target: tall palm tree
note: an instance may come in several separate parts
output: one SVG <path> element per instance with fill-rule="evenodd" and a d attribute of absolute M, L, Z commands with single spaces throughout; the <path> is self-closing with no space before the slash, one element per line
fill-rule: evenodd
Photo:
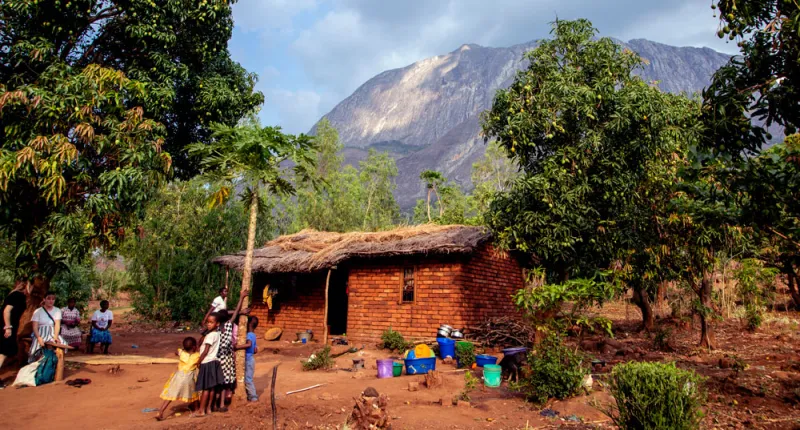
<path fill-rule="evenodd" d="M 262 127 L 254 116 L 236 127 L 219 124 L 211 124 L 212 136 L 211 143 L 197 143 L 187 146 L 190 155 L 199 158 L 204 176 L 217 188 L 213 195 L 211 205 L 222 205 L 227 201 L 235 187 L 243 187 L 241 194 L 249 209 L 249 221 L 246 253 L 242 277 L 241 295 L 249 295 L 250 290 L 253 254 L 259 205 L 263 207 L 260 197 L 262 190 L 277 194 L 289 195 L 295 193 L 295 187 L 287 178 L 290 174 L 289 169 L 294 170 L 294 177 L 301 181 L 310 180 L 309 169 L 314 167 L 314 144 L 311 137 L 303 134 L 295 136 L 282 133 L 280 127 Z M 239 385 L 243 387 L 244 365 L 244 353 L 241 349 L 237 353 L 236 368 Z M 246 342 L 246 319 L 241 319 L 238 331 L 238 343 Z M 249 307 L 249 299 L 244 298 L 243 308 Z M 245 390 L 240 389 L 237 396 L 244 396 Z"/>

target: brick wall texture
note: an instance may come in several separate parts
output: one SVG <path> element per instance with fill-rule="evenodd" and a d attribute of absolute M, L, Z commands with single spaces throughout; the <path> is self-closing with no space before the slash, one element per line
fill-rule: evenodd
<path fill-rule="evenodd" d="M 408 339 L 435 337 L 437 328 L 443 323 L 459 328 L 477 325 L 487 318 L 517 313 L 510 296 L 523 286 L 522 270 L 513 257 L 495 251 L 491 246 L 485 245 L 469 256 L 445 256 L 383 259 L 368 261 L 355 261 L 338 269 L 348 271 L 348 297 L 347 338 L 356 343 L 375 343 L 379 341 L 381 333 L 390 326 Z M 281 308 L 270 311 L 261 302 L 261 291 L 255 287 L 252 314 L 258 316 L 264 329 L 275 326 L 283 328 L 285 332 L 284 339 L 294 339 L 296 331 L 311 329 L 319 336 L 323 328 L 323 317 L 325 273 L 308 275 L 297 275 L 293 293 L 284 293 L 288 288 L 282 288 L 277 300 Z M 403 274 L 406 267 L 414 267 L 415 297 L 414 303 L 401 303 L 401 294 Z M 264 277 L 256 277 L 256 285 L 262 284 L 270 280 Z"/>

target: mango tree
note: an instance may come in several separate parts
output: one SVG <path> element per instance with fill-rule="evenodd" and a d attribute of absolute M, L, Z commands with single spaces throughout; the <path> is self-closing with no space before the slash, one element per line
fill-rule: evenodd
<path fill-rule="evenodd" d="M 483 131 L 488 139 L 495 138 L 521 168 L 521 174 L 510 190 L 495 197 L 485 218 L 500 246 L 531 255 L 532 264 L 545 269 L 547 280 L 562 285 L 572 277 L 593 278 L 599 269 L 615 269 L 635 290 L 640 299 L 646 329 L 653 325 L 653 316 L 649 306 L 651 288 L 658 283 L 665 272 L 657 269 L 665 232 L 656 221 L 665 211 L 675 177 L 689 142 L 696 140 L 701 130 L 697 120 L 699 105 L 683 97 L 663 93 L 632 73 L 644 64 L 641 58 L 607 38 L 595 38 L 596 31 L 588 20 L 554 22 L 551 39 L 543 41 L 525 56 L 530 65 L 519 73 L 509 88 L 497 91 L 491 110 L 483 113 Z"/>

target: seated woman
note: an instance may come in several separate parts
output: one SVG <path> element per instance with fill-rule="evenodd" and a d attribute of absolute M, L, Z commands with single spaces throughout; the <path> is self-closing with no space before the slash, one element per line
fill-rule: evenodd
<path fill-rule="evenodd" d="M 55 303 L 56 297 L 54 293 L 48 292 L 45 296 L 42 307 L 36 309 L 31 319 L 32 325 L 32 341 L 28 359 L 29 363 L 35 361 L 41 357 L 45 343 L 52 341 L 63 344 L 65 343 L 64 339 L 59 335 L 62 317 L 61 310 L 55 307 Z"/>
<path fill-rule="evenodd" d="M 82 333 L 79 325 L 80 323 L 80 313 L 76 307 L 76 301 L 74 298 L 70 298 L 67 302 L 67 307 L 61 308 L 62 320 L 61 335 L 69 346 L 76 348 L 80 348 L 82 343 L 81 337 Z"/>

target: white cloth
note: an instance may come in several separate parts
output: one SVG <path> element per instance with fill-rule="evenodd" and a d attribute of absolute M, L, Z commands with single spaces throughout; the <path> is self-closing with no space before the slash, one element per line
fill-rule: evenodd
<path fill-rule="evenodd" d="M 36 386 L 35 380 L 35 376 L 39 365 L 42 361 L 36 361 L 25 366 L 21 368 L 16 377 L 14 382 L 11 386 L 29 386 L 33 387 Z"/>
<path fill-rule="evenodd" d="M 212 301 L 212 305 L 213 309 L 212 312 L 217 312 L 221 310 L 227 310 L 227 307 L 225 299 L 220 296 L 218 296 Z"/>
<path fill-rule="evenodd" d="M 108 310 L 104 312 L 98 310 L 94 312 L 91 320 L 96 323 L 98 328 L 104 329 L 108 327 L 108 322 L 113 320 L 113 315 L 112 311 Z"/>
<path fill-rule="evenodd" d="M 35 321 L 41 326 L 47 326 L 54 327 L 54 320 L 59 322 L 62 318 L 61 309 L 54 307 L 51 311 L 46 311 L 43 307 L 39 307 L 41 308 L 36 309 L 31 319 L 32 322 Z"/>
<path fill-rule="evenodd" d="M 208 363 L 217 360 L 217 358 L 220 342 L 220 332 L 215 330 L 207 334 L 204 339 L 203 344 L 200 349 L 200 353 L 202 354 L 205 348 L 205 345 L 210 345 L 207 355 L 203 358 L 202 364 Z"/>

